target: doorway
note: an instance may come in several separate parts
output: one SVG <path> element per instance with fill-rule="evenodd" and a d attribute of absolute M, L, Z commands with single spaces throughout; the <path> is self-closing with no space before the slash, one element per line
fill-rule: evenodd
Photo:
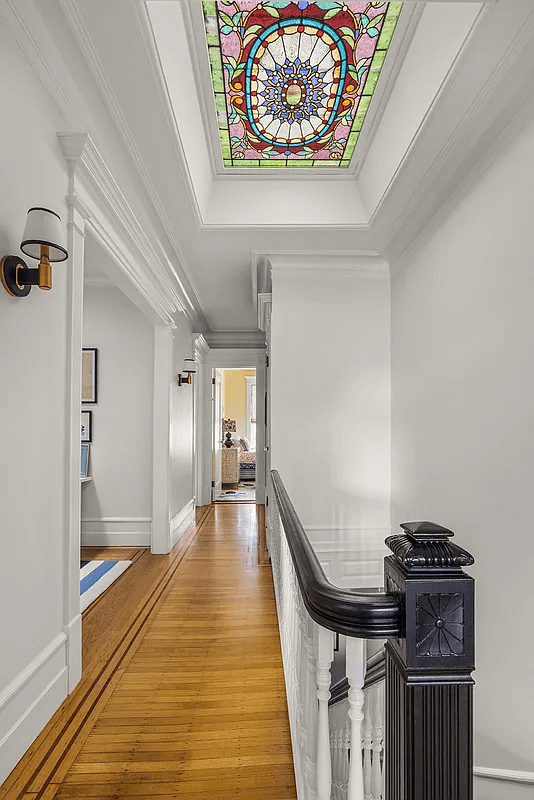
<path fill-rule="evenodd" d="M 256 467 L 257 433 L 256 402 L 256 368 L 219 367 L 213 369 L 212 384 L 213 419 L 212 476 L 212 501 L 218 503 L 236 502 L 243 503 L 257 503 L 256 483 L 257 478 Z"/>

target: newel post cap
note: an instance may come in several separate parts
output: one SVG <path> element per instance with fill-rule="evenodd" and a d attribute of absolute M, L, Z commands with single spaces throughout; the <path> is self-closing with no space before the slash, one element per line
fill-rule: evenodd
<path fill-rule="evenodd" d="M 385 538 L 385 542 L 406 571 L 430 570 L 451 571 L 458 572 L 474 563 L 474 558 L 470 553 L 449 540 L 455 535 L 451 530 L 430 521 L 416 521 L 403 523 L 399 526 L 406 532 Z"/>

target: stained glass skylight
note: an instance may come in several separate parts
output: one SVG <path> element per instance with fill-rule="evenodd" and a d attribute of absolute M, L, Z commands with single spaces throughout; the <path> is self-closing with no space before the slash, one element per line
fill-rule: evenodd
<path fill-rule="evenodd" d="M 350 163 L 402 6 L 401 2 L 338 2 L 334 0 L 263 0 L 235 0 L 203 0 L 204 16 L 224 167 L 348 167 Z"/>

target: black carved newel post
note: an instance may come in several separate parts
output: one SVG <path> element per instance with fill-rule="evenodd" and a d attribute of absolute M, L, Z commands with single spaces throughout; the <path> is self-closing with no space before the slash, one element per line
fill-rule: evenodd
<path fill-rule="evenodd" d="M 472 779 L 473 758 L 472 704 L 474 657 L 474 580 L 461 569 L 475 563 L 470 554 L 450 541 L 454 533 L 431 522 L 414 522 L 401 525 L 406 533 L 388 537 L 385 542 L 394 554 L 385 559 L 385 590 L 397 595 L 401 601 L 401 639 L 386 642 L 386 800 L 473 800 Z"/>

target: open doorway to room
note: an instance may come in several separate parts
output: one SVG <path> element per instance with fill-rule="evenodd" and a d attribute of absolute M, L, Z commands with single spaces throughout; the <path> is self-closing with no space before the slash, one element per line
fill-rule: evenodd
<path fill-rule="evenodd" d="M 212 498 L 214 502 L 256 502 L 256 458 L 257 430 L 256 407 L 256 368 L 218 368 L 213 370 L 213 459 L 213 489 Z"/>
<path fill-rule="evenodd" d="M 81 523 L 80 590 L 81 611 L 85 610 L 121 577 L 151 545 L 153 420 L 154 328 L 152 323 L 109 277 L 113 268 L 110 257 L 97 240 L 88 234 L 85 240 L 83 302 L 81 428 Z"/>

